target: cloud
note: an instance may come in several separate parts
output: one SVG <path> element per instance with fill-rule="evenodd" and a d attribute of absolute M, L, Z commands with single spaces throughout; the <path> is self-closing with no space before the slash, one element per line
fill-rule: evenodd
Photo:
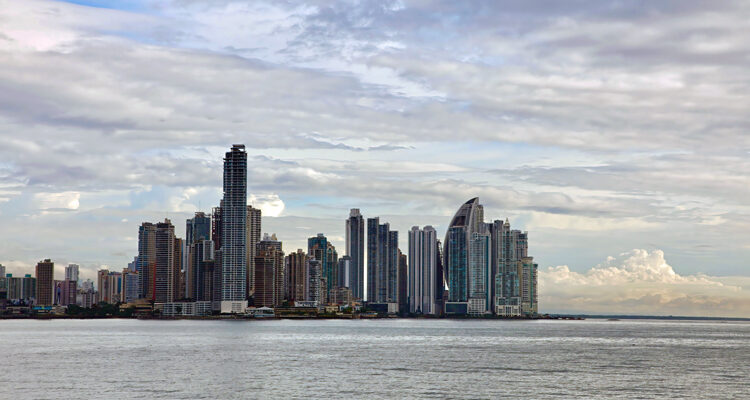
<path fill-rule="evenodd" d="M 260 209 L 262 217 L 277 217 L 281 216 L 285 208 L 285 204 L 277 194 L 272 194 L 262 195 L 250 194 L 248 200 L 248 204 Z"/>
<path fill-rule="evenodd" d="M 432 215 L 419 223 L 439 225 L 466 199 L 479 195 L 490 218 L 511 217 L 514 226 L 531 230 L 536 258 L 552 264 L 586 265 L 623 248 L 664 248 L 684 271 L 743 275 L 750 255 L 748 180 L 750 77 L 748 73 L 748 8 L 741 2 L 666 1 L 642 7 L 614 1 L 580 1 L 573 6 L 547 2 L 471 3 L 444 1 L 360 1 L 356 2 L 193 0 L 114 2 L 103 8 L 40 0 L 0 1 L 0 212 L 3 216 L 3 257 L 33 262 L 46 255 L 75 259 L 78 252 L 84 265 L 124 265 L 136 250 L 132 237 L 139 222 L 161 220 L 168 214 L 179 227 L 181 218 L 217 205 L 221 194 L 221 157 L 231 143 L 246 143 L 250 154 L 249 189 L 268 209 L 263 214 L 322 218 L 302 224 L 338 237 L 348 208 L 359 207 L 369 215 L 390 215 L 408 228 L 414 215 Z M 44 193 L 79 193 L 77 208 L 70 197 L 44 203 Z M 308 232 L 288 229 L 280 239 L 302 244 Z"/>
<path fill-rule="evenodd" d="M 642 218 L 616 218 L 577 216 L 573 215 L 555 214 L 544 212 L 530 212 L 530 221 L 526 223 L 526 228 L 531 230 L 540 229 L 550 229 L 571 230 L 594 231 L 635 230 L 647 230 L 657 228 L 658 224 L 646 221 Z"/>
<path fill-rule="evenodd" d="M 35 203 L 39 209 L 52 211 L 59 210 L 77 210 L 79 207 L 80 193 L 76 192 L 61 192 L 59 193 L 36 193 L 34 196 Z"/>
<path fill-rule="evenodd" d="M 704 316 L 750 317 L 750 282 L 746 279 L 734 280 L 703 275 L 679 275 L 666 261 L 662 250 L 649 251 L 636 249 L 613 257 L 583 273 L 571 271 L 568 266 L 550 267 L 539 272 L 540 307 L 547 312 L 564 312 L 608 314 L 671 315 Z"/>

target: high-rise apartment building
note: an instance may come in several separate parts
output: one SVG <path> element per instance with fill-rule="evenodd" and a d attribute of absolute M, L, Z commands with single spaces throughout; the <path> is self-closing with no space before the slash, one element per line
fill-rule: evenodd
<path fill-rule="evenodd" d="M 261 210 L 247 205 L 247 282 L 248 294 L 251 295 L 254 289 L 254 259 L 256 254 L 257 246 L 261 239 Z"/>
<path fill-rule="evenodd" d="M 210 283 L 212 277 L 206 277 L 206 263 L 212 262 L 215 256 L 215 250 L 214 239 L 218 236 L 220 229 L 215 223 L 221 218 L 212 218 L 204 212 L 196 212 L 193 218 L 186 220 L 186 233 L 185 246 L 186 252 L 184 273 L 185 277 L 185 297 L 198 301 L 207 301 L 211 298 L 210 294 L 206 295 L 204 283 L 207 278 Z M 220 214 L 220 209 L 214 209 L 214 214 Z"/>
<path fill-rule="evenodd" d="M 445 300 L 448 296 L 445 296 L 446 288 L 444 268 L 443 248 L 441 240 L 437 240 L 437 249 L 438 253 L 437 260 L 437 264 L 435 280 L 436 296 L 436 313 L 439 315 L 443 315 L 445 307 L 444 306 Z"/>
<path fill-rule="evenodd" d="M 76 304 L 77 288 L 77 281 L 67 280 L 59 281 L 59 296 L 56 300 L 57 304 L 64 306 L 67 306 L 72 304 Z M 57 294 L 57 286 L 56 288 L 56 296 Z"/>
<path fill-rule="evenodd" d="M 65 280 L 68 281 L 73 281 L 78 282 L 79 278 L 79 265 L 75 264 L 69 264 L 65 269 Z"/>
<path fill-rule="evenodd" d="M 473 232 L 469 239 L 468 284 L 468 313 L 475 315 L 493 312 L 491 294 L 491 288 L 493 280 L 491 277 L 491 239 L 489 231 L 482 224 L 478 231 Z"/>
<path fill-rule="evenodd" d="M 6 300 L 8 299 L 7 294 L 7 276 L 4 274 L 0 274 L 0 300 Z"/>
<path fill-rule="evenodd" d="M 398 313 L 403 316 L 407 314 L 409 309 L 408 296 L 408 262 L 407 255 L 402 253 L 399 249 L 398 254 Z"/>
<path fill-rule="evenodd" d="M 139 281 L 139 289 L 140 293 L 139 298 L 147 299 L 153 301 L 154 299 L 154 279 L 156 271 L 156 227 L 153 223 L 147 222 L 143 222 L 139 228 L 138 241 L 138 255 L 136 261 L 136 269 L 138 273 Z"/>
<path fill-rule="evenodd" d="M 174 301 L 179 277 L 176 268 L 175 240 L 174 227 L 169 219 L 165 219 L 164 222 L 156 223 L 155 240 L 155 263 L 154 286 L 154 301 L 157 303 L 166 303 Z"/>
<path fill-rule="evenodd" d="M 33 303 L 35 299 L 37 289 L 36 288 L 36 278 L 32 277 L 31 274 L 27 274 L 23 277 L 13 277 L 12 274 L 6 274 L 6 280 L 5 280 L 8 300 L 17 301 L 24 301 L 29 303 Z"/>
<path fill-rule="evenodd" d="M 521 311 L 522 315 L 535 315 L 538 313 L 537 292 L 537 275 L 538 265 L 534 263 L 532 257 L 523 257 L 519 262 L 521 273 L 521 287 L 520 291 L 521 295 Z"/>
<path fill-rule="evenodd" d="M 308 283 L 307 278 L 307 272 L 309 269 L 309 264 L 310 258 L 301 248 L 296 251 L 289 254 L 285 260 L 285 276 L 287 281 L 286 285 L 287 291 L 286 297 L 292 305 L 295 302 L 306 300 L 307 287 Z"/>
<path fill-rule="evenodd" d="M 380 224 L 379 218 L 367 218 L 367 248 L 368 286 L 367 297 L 369 302 L 380 303 L 398 303 L 398 232 L 391 231 L 388 223 Z"/>
<path fill-rule="evenodd" d="M 212 301 L 213 297 L 213 286 L 215 258 L 215 249 L 213 240 L 199 240 L 190 244 L 190 257 L 188 262 L 189 266 L 187 280 L 188 291 L 187 297 L 196 301 Z"/>
<path fill-rule="evenodd" d="M 139 284 L 139 278 L 138 273 L 135 269 L 127 268 L 122 270 L 122 281 L 121 298 L 121 302 L 126 303 L 130 303 L 135 301 L 140 297 Z"/>
<path fill-rule="evenodd" d="M 321 301 L 328 302 L 327 293 L 331 292 L 336 285 L 338 278 L 337 270 L 338 266 L 338 254 L 332 243 L 331 244 L 323 233 L 319 233 L 316 237 L 312 237 L 308 239 L 308 254 L 315 259 L 319 261 L 321 268 L 321 278 L 326 281 L 325 291 L 326 295 L 321 297 Z"/>
<path fill-rule="evenodd" d="M 203 212 L 196 212 L 192 218 L 186 220 L 186 232 L 185 239 L 186 247 L 196 242 L 203 240 L 211 240 L 212 227 L 211 224 L 211 218 Z"/>
<path fill-rule="evenodd" d="M 35 304 L 41 306 L 49 306 L 53 305 L 53 292 L 54 270 L 54 263 L 49 259 L 45 259 L 44 261 L 40 261 L 36 266 L 36 285 Z"/>
<path fill-rule="evenodd" d="M 506 218 L 505 222 L 497 220 L 492 224 L 493 260 L 495 267 L 493 306 L 497 315 L 509 316 L 532 315 L 536 314 L 538 309 L 536 293 L 537 271 L 537 265 L 533 262 L 533 258 L 528 256 L 528 233 L 511 229 L 509 222 Z"/>
<path fill-rule="evenodd" d="M 186 273 L 185 269 L 187 253 L 186 252 L 184 239 L 179 238 L 174 238 L 174 263 L 171 283 L 172 285 L 173 301 L 182 300 L 186 299 Z"/>
<path fill-rule="evenodd" d="M 353 262 L 350 256 L 346 255 L 338 259 L 337 274 L 337 281 L 335 286 L 341 288 L 351 288 L 357 284 L 354 281 L 354 271 Z"/>
<path fill-rule="evenodd" d="M 438 314 L 438 292 L 443 290 L 442 284 L 437 282 L 443 278 L 437 279 L 439 258 L 437 231 L 431 226 L 425 226 L 423 230 L 415 226 L 409 231 L 408 246 L 408 280 L 407 293 L 410 313 L 421 314 Z"/>
<path fill-rule="evenodd" d="M 318 304 L 322 304 L 323 300 L 323 294 L 320 289 L 324 289 L 324 284 L 325 280 L 321 278 L 321 265 L 320 261 L 310 257 L 307 264 L 306 279 L 306 286 L 305 301 L 317 302 Z"/>
<path fill-rule="evenodd" d="M 5 267 L 1 264 L 0 265 L 0 300 L 4 300 L 8 299 L 7 294 L 7 279 L 5 271 Z"/>
<path fill-rule="evenodd" d="M 359 299 L 364 299 L 365 253 L 365 226 L 364 219 L 359 209 L 351 209 L 349 216 L 346 222 L 346 244 L 345 255 L 350 257 L 351 261 L 351 271 L 350 286 L 354 298 Z"/>
<path fill-rule="evenodd" d="M 101 270 L 97 271 L 97 279 L 98 297 L 97 302 L 106 302 L 112 304 L 114 304 L 122 301 L 123 277 L 121 273 L 107 270 L 106 268 Z"/>
<path fill-rule="evenodd" d="M 266 234 L 263 239 L 257 245 L 256 257 L 255 262 L 256 267 L 255 296 L 255 307 L 278 307 L 284 302 L 284 288 L 285 284 L 284 273 L 284 254 L 282 250 L 282 243 L 276 239 L 276 235 L 270 236 Z"/>
<path fill-rule="evenodd" d="M 216 251 L 218 251 L 221 249 L 221 245 L 222 229 L 221 231 L 222 223 L 222 210 L 221 205 L 219 207 L 215 207 L 212 209 L 211 226 L 211 239 L 214 243 Z M 221 200 L 219 204 L 223 204 L 223 200 Z"/>
<path fill-rule="evenodd" d="M 247 302 L 247 199 L 247 155 L 244 145 L 236 144 L 225 155 L 224 159 L 223 180 L 223 199 L 221 205 L 221 306 L 222 312 L 243 312 Z"/>

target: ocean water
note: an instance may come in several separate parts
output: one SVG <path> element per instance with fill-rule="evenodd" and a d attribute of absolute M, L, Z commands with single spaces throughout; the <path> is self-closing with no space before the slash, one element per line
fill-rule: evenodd
<path fill-rule="evenodd" d="M 657 398 L 706 399 L 750 399 L 750 323 L 636 320 L 536 321 L 398 320 L 151 321 L 131 320 L 0 320 L 0 399 L 129 399 L 358 398 L 528 398 L 644 399 Z"/>

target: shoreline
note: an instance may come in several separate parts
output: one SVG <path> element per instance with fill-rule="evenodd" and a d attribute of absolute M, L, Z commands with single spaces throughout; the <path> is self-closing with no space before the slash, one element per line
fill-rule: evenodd
<path fill-rule="evenodd" d="M 101 317 L 95 316 L 37 315 L 1 315 L 0 321 L 5 320 L 99 320 L 112 319 L 135 320 L 174 321 L 180 320 L 239 321 L 286 320 L 424 320 L 453 320 L 476 321 L 528 321 L 551 320 L 564 321 L 605 320 L 616 322 L 622 320 L 687 321 L 745 322 L 750 322 L 750 318 L 730 317 L 700 317 L 678 316 L 649 316 L 593 315 L 561 315 L 530 317 L 498 317 L 494 316 L 482 317 L 458 317 L 454 316 L 448 317 L 412 317 L 390 316 L 364 317 L 347 315 L 337 316 L 321 316 L 317 317 L 288 315 L 268 317 L 254 317 L 235 315 L 223 315 L 192 317 L 191 316 L 165 317 L 142 316 L 136 317 L 106 316 Z"/>

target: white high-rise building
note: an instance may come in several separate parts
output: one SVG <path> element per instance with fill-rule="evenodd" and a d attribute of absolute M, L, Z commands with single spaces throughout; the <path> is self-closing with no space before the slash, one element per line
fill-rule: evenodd
<path fill-rule="evenodd" d="M 433 314 L 438 314 L 437 303 L 438 290 L 442 290 L 442 278 L 438 279 L 438 252 L 437 231 L 431 226 L 425 226 L 423 230 L 414 225 L 409 232 L 408 243 L 409 247 L 408 260 L 408 279 L 407 294 L 410 313 Z"/>
<path fill-rule="evenodd" d="M 65 269 L 65 280 L 78 282 L 79 278 L 79 265 L 75 264 L 69 264 Z"/>

